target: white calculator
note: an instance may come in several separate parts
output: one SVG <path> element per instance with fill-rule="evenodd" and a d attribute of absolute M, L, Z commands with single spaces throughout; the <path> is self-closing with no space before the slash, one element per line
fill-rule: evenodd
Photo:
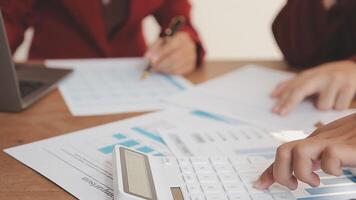
<path fill-rule="evenodd" d="M 339 200 L 352 199 L 356 197 L 356 185 L 350 172 L 335 180 L 335 177 L 331 177 L 321 172 L 318 172 L 322 182 L 320 188 L 313 188 L 301 183 L 297 191 L 292 192 L 285 188 L 275 184 L 269 189 L 264 191 L 258 190 L 253 187 L 254 182 L 265 168 L 270 164 L 266 159 L 256 156 L 220 157 L 184 157 L 180 158 L 170 157 L 158 157 L 148 156 L 139 152 L 122 147 L 117 146 L 113 152 L 114 158 L 114 190 L 115 200 L 214 200 L 318 200 Z"/>
<path fill-rule="evenodd" d="M 235 170 L 234 164 L 239 166 L 240 171 L 251 171 L 253 169 L 246 157 L 237 157 L 233 159 L 222 157 L 211 158 L 195 157 L 173 158 L 175 157 L 151 157 L 133 150 L 122 147 L 116 147 L 114 154 L 116 173 L 114 173 L 114 191 L 116 200 L 181 200 L 185 199 L 198 200 L 223 200 L 227 199 L 236 200 L 246 200 L 251 199 L 266 200 L 273 199 L 271 194 L 254 189 L 252 185 L 258 176 L 258 172 L 246 173 L 242 176 Z M 287 189 L 286 192 L 282 192 L 278 193 L 277 199 L 295 199 Z M 259 162 L 257 156 L 255 162 Z"/>

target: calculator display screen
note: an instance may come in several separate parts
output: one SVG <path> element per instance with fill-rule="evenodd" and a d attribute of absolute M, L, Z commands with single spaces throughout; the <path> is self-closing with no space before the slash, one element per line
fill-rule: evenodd
<path fill-rule="evenodd" d="M 121 157 L 125 159 L 122 161 L 123 176 L 124 192 L 149 200 L 155 200 L 156 196 L 152 178 L 151 171 L 148 160 L 147 156 L 133 151 L 127 150 L 121 151 Z"/>

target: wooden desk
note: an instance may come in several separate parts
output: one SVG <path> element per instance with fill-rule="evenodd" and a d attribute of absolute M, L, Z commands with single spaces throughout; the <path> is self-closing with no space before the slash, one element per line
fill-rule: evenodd
<path fill-rule="evenodd" d="M 122 114 L 92 117 L 75 117 L 71 116 L 59 92 L 54 91 L 27 110 L 19 114 L 0 113 L 0 149 L 2 150 L 6 148 L 28 143 L 74 131 L 139 115 L 141 113 Z M 15 199 L 37 199 L 35 200 L 73 199 L 73 197 L 55 184 L 1 151 L 0 154 L 0 200 L 4 199 L 8 200 Z M 260 64 L 268 67 L 280 69 L 286 69 L 286 65 L 280 61 L 261 61 L 257 62 L 253 61 L 220 61 L 218 62 L 208 62 L 206 65 L 187 77 L 190 80 L 195 83 L 199 83 L 215 77 L 247 64 L 252 63 Z"/>

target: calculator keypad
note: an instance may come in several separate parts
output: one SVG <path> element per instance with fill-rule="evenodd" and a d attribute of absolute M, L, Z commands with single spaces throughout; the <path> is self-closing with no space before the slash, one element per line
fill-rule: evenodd
<path fill-rule="evenodd" d="M 177 162 L 184 180 L 191 200 L 266 200 L 295 199 L 289 191 L 285 190 L 267 190 L 263 191 L 255 189 L 252 185 L 260 173 L 255 167 L 264 160 L 258 157 L 254 157 L 238 156 L 240 157 L 228 158 L 224 157 L 196 158 L 198 157 L 190 158 L 179 158 L 174 162 Z"/>

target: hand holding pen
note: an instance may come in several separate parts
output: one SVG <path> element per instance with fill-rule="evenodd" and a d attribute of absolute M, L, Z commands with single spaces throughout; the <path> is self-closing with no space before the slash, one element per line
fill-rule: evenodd
<path fill-rule="evenodd" d="M 180 16 L 172 19 L 172 20 L 168 28 L 164 32 L 162 37 L 160 38 L 149 47 L 145 55 L 145 57 L 149 59 L 150 63 L 150 67 L 146 69 L 148 71 L 157 72 L 171 74 L 185 74 L 190 72 L 194 70 L 196 66 L 197 56 L 196 45 L 189 35 L 184 32 L 179 32 L 179 31 L 185 22 L 185 18 Z"/>

